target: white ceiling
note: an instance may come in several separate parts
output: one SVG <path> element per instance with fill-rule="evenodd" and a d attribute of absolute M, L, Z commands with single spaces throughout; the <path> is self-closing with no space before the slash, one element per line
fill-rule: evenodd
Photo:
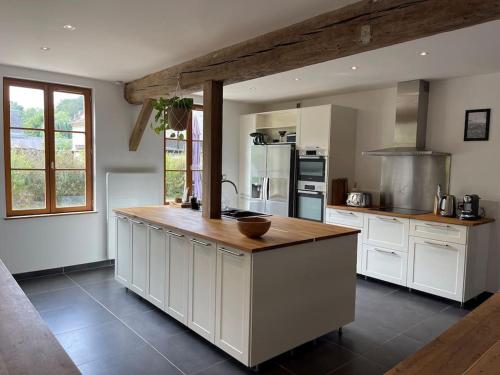
<path fill-rule="evenodd" d="M 203 55 L 212 51 L 303 20 L 356 1 L 352 0 L 84 0 L 0 0 L 0 64 L 14 65 L 113 81 L 128 81 L 190 59 Z M 76 31 L 67 31 L 62 28 L 66 23 L 77 27 Z M 50 51 L 41 51 L 40 46 L 50 47 Z"/>
<path fill-rule="evenodd" d="M 500 72 L 500 20 L 476 26 L 413 41 L 385 48 L 290 71 L 224 87 L 224 98 L 233 100 L 253 102 L 267 102 L 287 99 L 291 100 L 331 93 L 338 93 L 393 86 L 400 81 L 416 79 L 439 79 L 470 75 Z M 418 55 L 422 51 L 428 51 L 428 56 L 422 57 Z M 357 66 L 358 70 L 352 71 L 351 66 Z"/>

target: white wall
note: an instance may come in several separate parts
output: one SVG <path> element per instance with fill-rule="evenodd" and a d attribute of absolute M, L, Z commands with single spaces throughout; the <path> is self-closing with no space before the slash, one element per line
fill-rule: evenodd
<path fill-rule="evenodd" d="M 106 259 L 105 172 L 140 171 L 157 173 L 160 181 L 163 177 L 163 140 L 147 128 L 137 152 L 128 152 L 129 137 L 140 107 L 129 105 L 123 98 L 123 87 L 108 82 L 15 67 L 0 65 L 0 78 L 11 77 L 61 83 L 92 88 L 93 93 L 95 156 L 95 213 L 9 220 L 4 220 L 5 212 L 5 194 L 3 132 L 1 132 L 0 151 L 0 257 L 12 273 L 26 272 L 98 261 Z M 223 171 L 233 180 L 237 181 L 237 145 L 239 134 L 238 126 L 240 114 L 256 111 L 258 107 L 234 102 L 224 102 L 224 128 Z M 3 106 L 0 106 L 0 118 L 3 126 Z M 2 100 L 3 90 L 0 90 L 0 103 Z"/>
<path fill-rule="evenodd" d="M 432 81 L 430 87 L 427 139 L 427 147 L 434 150 L 452 153 L 450 192 L 459 198 L 467 193 L 478 193 L 482 198 L 481 205 L 487 209 L 487 216 L 497 219 L 492 228 L 488 277 L 488 286 L 491 291 L 500 289 L 500 173 L 497 166 L 500 161 L 500 101 L 500 73 Z M 392 145 L 395 120 L 396 88 L 391 88 L 328 96 L 300 101 L 303 107 L 324 104 L 334 104 L 358 109 L 355 178 L 358 188 L 370 191 L 378 191 L 380 179 L 380 160 L 376 157 L 361 156 L 362 151 L 387 147 Z M 486 142 L 463 142 L 465 109 L 492 108 L 490 132 L 490 140 Z M 296 102 L 273 103 L 265 107 L 266 111 L 296 107 Z"/>

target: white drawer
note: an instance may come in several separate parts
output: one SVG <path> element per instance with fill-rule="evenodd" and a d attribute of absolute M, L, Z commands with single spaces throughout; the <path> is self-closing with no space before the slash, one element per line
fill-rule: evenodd
<path fill-rule="evenodd" d="M 467 242 L 467 228 L 466 226 L 432 222 L 417 220 L 410 220 L 410 234 L 413 236 L 455 243 L 465 245 Z"/>
<path fill-rule="evenodd" d="M 385 248 L 367 245 L 363 245 L 363 257 L 362 262 L 364 274 L 368 276 L 389 282 L 404 286 L 406 286 L 407 272 L 407 253 Z"/>
<path fill-rule="evenodd" d="M 326 222 L 332 224 L 346 226 L 361 229 L 363 226 L 363 218 L 364 214 L 362 213 L 345 210 L 336 209 L 330 208 L 326 208 Z"/>
<path fill-rule="evenodd" d="M 407 252 L 408 248 L 409 223 L 409 219 L 378 215 L 365 215 L 364 220 L 364 226 L 363 235 L 364 243 L 374 246 L 379 246 L 384 248 Z"/>

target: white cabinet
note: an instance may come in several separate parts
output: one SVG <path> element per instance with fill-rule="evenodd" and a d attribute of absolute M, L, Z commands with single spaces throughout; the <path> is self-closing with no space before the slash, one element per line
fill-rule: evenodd
<path fill-rule="evenodd" d="M 131 261 L 130 231 L 130 225 L 128 217 L 116 216 L 116 242 L 115 240 L 116 247 L 115 276 L 116 280 L 129 289 L 130 285 Z"/>
<path fill-rule="evenodd" d="M 376 215 L 364 215 L 364 226 L 363 235 L 364 243 L 369 245 L 406 252 L 407 252 L 408 248 L 409 219 L 388 216 Z"/>
<path fill-rule="evenodd" d="M 215 344 L 220 348 L 247 365 L 249 353 L 248 349 L 249 343 L 250 297 L 251 255 L 238 250 L 222 246 L 218 246 L 217 253 L 217 278 Z"/>
<path fill-rule="evenodd" d="M 409 270 L 408 275 L 408 287 L 458 301 L 462 301 L 463 290 L 464 286 L 465 264 L 465 254 L 466 250 L 465 245 L 451 243 L 414 237 L 410 237 L 410 246 L 408 266 Z"/>
<path fill-rule="evenodd" d="M 413 236 L 425 238 L 462 244 L 467 244 L 467 228 L 466 226 L 432 222 L 427 221 L 411 220 L 410 229 L 410 235 Z"/>
<path fill-rule="evenodd" d="M 289 109 L 285 110 L 274 111 L 261 113 L 256 114 L 256 129 L 262 129 L 285 128 L 295 128 L 298 123 L 298 109 Z"/>
<path fill-rule="evenodd" d="M 147 226 L 141 221 L 130 219 L 131 225 L 131 243 L 132 261 L 130 285 L 130 289 L 142 297 L 146 297 L 147 273 Z"/>
<path fill-rule="evenodd" d="M 148 273 L 146 293 L 147 293 L 146 297 L 149 301 L 160 309 L 164 309 L 165 305 L 165 284 L 166 262 L 166 236 L 162 228 L 148 225 L 148 252 L 147 256 L 148 266 Z"/>
<path fill-rule="evenodd" d="M 167 229 L 166 276 L 165 307 L 165 311 L 174 318 L 187 325 L 188 299 L 188 279 L 189 243 L 187 239 L 183 234 L 168 230 Z"/>
<path fill-rule="evenodd" d="M 189 298 L 188 307 L 188 327 L 209 341 L 214 342 L 216 278 L 216 260 L 217 256 L 215 243 L 197 238 L 190 238 L 189 267 L 189 275 L 188 294 Z"/>
<path fill-rule="evenodd" d="M 407 272 L 407 253 L 389 249 L 367 245 L 363 245 L 363 269 L 365 275 L 389 282 L 404 286 L 406 286 Z"/>
<path fill-rule="evenodd" d="M 332 105 L 321 105 L 323 106 L 306 107 L 300 108 L 300 123 L 297 147 L 300 148 L 312 148 L 310 147 L 319 148 L 328 151 L 330 147 L 330 131 L 332 111 Z"/>

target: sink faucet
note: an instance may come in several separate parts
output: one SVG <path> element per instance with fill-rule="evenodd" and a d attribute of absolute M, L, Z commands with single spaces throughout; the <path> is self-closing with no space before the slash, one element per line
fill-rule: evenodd
<path fill-rule="evenodd" d="M 230 180 L 226 179 L 226 175 L 222 175 L 222 177 L 221 184 L 226 182 L 231 184 L 233 186 L 236 193 L 237 194 L 238 194 L 238 190 L 236 184 Z"/>

